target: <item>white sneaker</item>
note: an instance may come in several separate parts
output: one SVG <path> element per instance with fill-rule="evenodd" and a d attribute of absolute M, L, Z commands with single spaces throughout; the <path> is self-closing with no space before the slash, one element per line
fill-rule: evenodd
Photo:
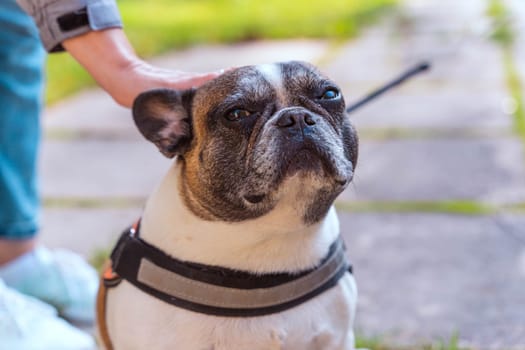
<path fill-rule="evenodd" d="M 32 296 L 56 307 L 60 315 L 73 322 L 84 325 L 90 325 L 94 323 L 95 313 L 95 303 L 99 280 L 97 272 L 78 255 L 68 251 L 60 250 L 52 251 L 43 247 L 38 247 L 0 268 L 0 278 L 4 280 L 6 285 L 24 294 Z"/>
<path fill-rule="evenodd" d="M 70 325 L 65 321 L 57 316 L 57 312 L 53 307 L 38 300 L 9 288 L 0 280 L 0 350 L 90 350 L 96 348 L 93 337 Z"/>

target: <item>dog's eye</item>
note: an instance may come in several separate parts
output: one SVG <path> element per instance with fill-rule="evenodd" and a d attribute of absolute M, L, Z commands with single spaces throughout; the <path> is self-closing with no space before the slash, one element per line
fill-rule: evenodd
<path fill-rule="evenodd" d="M 331 100 L 335 99 L 339 97 L 339 92 L 337 89 L 333 88 L 329 88 L 321 95 L 320 99 L 325 100 Z"/>
<path fill-rule="evenodd" d="M 231 121 L 236 121 L 245 118 L 249 117 L 252 113 L 250 111 L 242 109 L 234 109 L 230 111 L 225 115 L 226 119 L 230 120 Z"/>

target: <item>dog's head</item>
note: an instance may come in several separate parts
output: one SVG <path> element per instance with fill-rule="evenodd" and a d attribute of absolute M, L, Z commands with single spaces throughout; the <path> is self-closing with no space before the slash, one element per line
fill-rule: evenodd
<path fill-rule="evenodd" d="M 312 65 L 300 61 L 275 64 L 243 67 L 228 72 L 198 88 L 184 91 L 164 89 L 147 91 L 136 99 L 133 108 L 134 119 L 141 133 L 156 145 L 163 154 L 169 157 L 178 156 L 177 161 L 181 163 L 180 193 L 190 210 L 204 219 L 234 222 L 256 218 L 278 209 L 279 202 L 293 206 L 305 224 L 313 224 L 323 218 L 338 194 L 342 192 L 352 179 L 358 153 L 357 135 L 345 112 L 345 103 L 340 90 L 335 83 L 323 75 Z"/>

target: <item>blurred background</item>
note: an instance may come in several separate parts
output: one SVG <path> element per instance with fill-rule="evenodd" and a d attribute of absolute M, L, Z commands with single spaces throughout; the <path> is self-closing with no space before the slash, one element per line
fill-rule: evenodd
<path fill-rule="evenodd" d="M 421 60 L 431 61 L 433 70 L 410 81 L 350 115 L 361 137 L 361 151 L 354 182 L 337 200 L 341 227 L 355 271 L 360 293 L 356 324 L 359 345 L 375 349 L 525 349 L 525 0 L 341 0 L 323 1 L 173 0 L 119 0 L 119 6 L 128 36 L 139 54 L 161 66 L 185 70 L 205 71 L 234 66 L 298 59 L 314 63 L 341 86 L 349 104 Z M 116 106 L 66 53 L 49 56 L 45 136 L 40 164 L 44 206 L 42 241 L 51 246 L 74 249 L 99 266 L 122 229 L 138 218 L 145 200 L 171 164 L 136 132 L 129 110 Z"/>

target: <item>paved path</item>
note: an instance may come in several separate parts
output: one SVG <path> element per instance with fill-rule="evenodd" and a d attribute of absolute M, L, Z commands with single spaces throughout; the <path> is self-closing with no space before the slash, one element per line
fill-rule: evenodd
<path fill-rule="evenodd" d="M 396 203 L 471 201 L 502 207 L 525 202 L 525 147 L 512 132 L 512 117 L 505 113 L 504 102 L 508 99 L 501 50 L 484 36 L 487 26 L 484 1 L 467 0 L 460 2 L 449 0 L 411 0 L 395 14 L 337 49 L 325 41 L 262 42 L 230 46 L 199 47 L 159 58 L 157 64 L 184 69 L 208 70 L 227 66 L 296 59 L 316 62 L 343 87 L 347 101 L 355 99 L 420 59 L 433 58 L 434 68 L 427 76 L 418 78 L 352 115 L 361 135 L 361 154 L 354 185 L 341 196 L 340 203 L 376 203 L 368 212 L 340 211 L 342 228 L 355 269 L 360 291 L 360 299 L 357 326 L 361 334 L 381 337 L 388 343 L 412 345 L 449 337 L 459 331 L 461 344 L 483 349 L 525 349 L 525 213 L 511 211 L 474 215 L 395 210 Z M 41 164 L 46 205 L 42 240 L 52 246 L 68 247 L 88 256 L 97 248 L 108 248 L 120 230 L 140 215 L 141 202 L 161 177 L 169 164 L 150 144 L 144 142 L 132 125 L 129 112 L 114 105 L 104 93 L 96 90 L 83 93 L 49 109 L 45 121 L 46 133 Z M 516 56 L 523 57 L 525 44 L 516 47 Z M 523 58 L 518 64 L 524 82 L 525 70 Z M 383 211 L 377 203 L 389 203 L 392 209 Z M 522 0 L 508 2 L 521 10 Z M 523 20 L 525 10 L 516 12 Z"/>

